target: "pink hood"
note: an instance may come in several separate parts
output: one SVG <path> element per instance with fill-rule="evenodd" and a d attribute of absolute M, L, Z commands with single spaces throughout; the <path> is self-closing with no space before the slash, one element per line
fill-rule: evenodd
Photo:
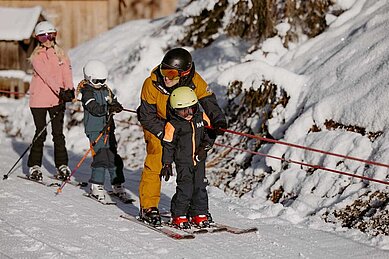
<path fill-rule="evenodd" d="M 58 95 L 61 88 L 70 89 L 74 88 L 73 84 L 72 71 L 69 59 L 66 57 L 64 60 L 60 61 L 53 48 L 44 48 L 39 51 L 32 61 L 34 71 L 30 86 L 30 95 L 29 106 L 32 108 L 37 108 L 52 107 L 59 104 L 59 100 Z"/>

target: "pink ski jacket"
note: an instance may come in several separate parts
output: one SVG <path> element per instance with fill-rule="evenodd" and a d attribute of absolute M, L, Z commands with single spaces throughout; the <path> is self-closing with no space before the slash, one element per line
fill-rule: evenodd
<path fill-rule="evenodd" d="M 32 61 L 34 71 L 30 85 L 30 95 L 29 106 L 32 108 L 49 108 L 58 105 L 60 102 L 58 95 L 60 91 L 60 88 L 69 89 L 74 89 L 73 83 L 72 70 L 68 57 L 61 61 L 59 59 L 55 52 L 54 48 L 42 48 L 37 54 Z"/>

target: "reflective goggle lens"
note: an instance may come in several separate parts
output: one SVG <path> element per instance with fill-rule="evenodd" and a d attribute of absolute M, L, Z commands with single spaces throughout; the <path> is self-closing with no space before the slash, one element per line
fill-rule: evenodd
<path fill-rule="evenodd" d="M 160 71 L 163 77 L 167 77 L 170 81 L 171 80 L 179 79 L 180 77 L 179 71 L 177 69 L 173 69 L 165 68 L 167 69 L 160 68 Z"/>
<path fill-rule="evenodd" d="M 55 40 L 56 34 L 56 32 L 51 32 L 53 33 L 49 33 L 41 34 L 36 36 L 37 40 L 42 43 L 46 42 L 47 40 L 51 41 Z"/>
<path fill-rule="evenodd" d="M 175 110 L 179 113 L 183 114 L 184 115 L 185 113 L 185 116 L 190 115 L 192 115 L 196 113 L 197 109 L 197 105 L 196 104 L 189 107 L 181 108 L 176 108 Z"/>
<path fill-rule="evenodd" d="M 191 66 L 188 70 L 184 71 L 181 71 L 181 73 L 178 69 L 166 67 L 163 66 L 167 66 L 161 64 L 160 69 L 160 73 L 161 71 L 162 76 L 167 78 L 170 80 L 175 80 L 185 76 L 189 74 L 191 69 Z"/>
<path fill-rule="evenodd" d="M 103 84 L 106 82 L 106 79 L 92 79 L 91 82 L 96 85 L 98 84 L 102 85 Z"/>

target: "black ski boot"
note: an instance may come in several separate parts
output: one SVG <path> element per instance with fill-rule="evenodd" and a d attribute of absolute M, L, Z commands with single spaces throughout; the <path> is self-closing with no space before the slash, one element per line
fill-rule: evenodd
<path fill-rule="evenodd" d="M 212 216 L 210 212 L 207 212 L 206 214 L 208 223 L 210 224 L 214 223 Z"/>
<path fill-rule="evenodd" d="M 150 225 L 156 227 L 160 227 L 161 225 L 161 219 L 160 214 L 158 208 L 154 207 L 150 207 L 152 208 L 141 209 L 140 211 L 140 215 L 139 215 L 141 220 Z"/>
<path fill-rule="evenodd" d="M 69 180 L 71 172 L 70 168 L 66 165 L 62 165 L 57 168 L 57 175 L 56 173 L 55 178 L 62 181 Z"/>
<path fill-rule="evenodd" d="M 43 179 L 42 170 L 41 172 L 41 167 L 37 165 L 33 165 L 35 166 L 30 167 L 29 172 L 29 179 L 36 181 L 42 181 Z"/>

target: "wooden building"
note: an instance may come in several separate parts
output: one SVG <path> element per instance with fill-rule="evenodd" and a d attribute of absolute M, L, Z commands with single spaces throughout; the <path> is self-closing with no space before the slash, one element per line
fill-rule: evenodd
<path fill-rule="evenodd" d="M 4 8 L 0 7 L 0 84 L 0 96 L 6 96 L 16 98 L 23 95 L 28 89 L 30 79 L 32 72 L 31 64 L 27 60 L 31 54 L 37 43 L 33 37 L 33 32 L 36 24 L 43 19 L 41 14 L 42 10 L 41 7 L 25 8 Z"/>
<path fill-rule="evenodd" d="M 118 25 L 133 19 L 152 19 L 168 15 L 175 12 L 178 0 L 0 0 L 0 95 L 5 95 L 17 98 L 18 94 L 8 94 L 4 92 L 17 92 L 24 93 L 28 88 L 32 72 L 31 66 L 27 60 L 37 43 L 32 37 L 32 35 L 35 25 L 42 20 L 47 20 L 54 24 L 58 31 L 56 42 L 66 51 Z M 7 37 L 12 34 L 14 37 Z M 22 37 L 22 30 L 24 33 Z"/>
<path fill-rule="evenodd" d="M 28 7 L 41 6 L 43 15 L 45 19 L 53 23 L 58 30 L 58 34 L 57 41 L 61 46 L 66 51 L 118 25 L 130 20 L 139 19 L 153 19 L 169 15 L 175 12 L 178 0 L 0 0 L 0 7 Z"/>

